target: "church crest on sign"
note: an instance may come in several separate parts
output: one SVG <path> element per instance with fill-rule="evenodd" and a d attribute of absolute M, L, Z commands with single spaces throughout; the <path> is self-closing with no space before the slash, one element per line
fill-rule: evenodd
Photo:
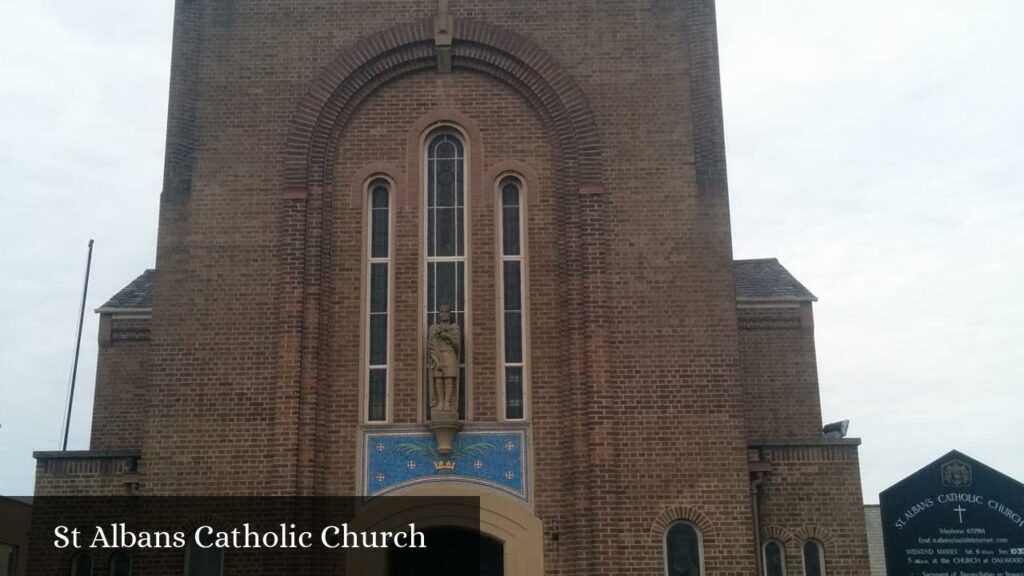
<path fill-rule="evenodd" d="M 970 486 L 972 481 L 972 476 L 971 467 L 967 464 L 959 460 L 952 460 L 941 465 L 941 472 L 943 485 L 947 487 L 958 488 Z"/>

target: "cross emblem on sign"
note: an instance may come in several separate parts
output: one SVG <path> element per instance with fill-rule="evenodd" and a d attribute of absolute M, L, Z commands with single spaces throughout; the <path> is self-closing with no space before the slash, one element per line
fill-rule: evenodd
<path fill-rule="evenodd" d="M 958 513 L 959 522 L 962 524 L 963 523 L 963 519 L 962 514 L 967 510 L 962 507 L 963 506 L 959 506 L 953 510 Z"/>

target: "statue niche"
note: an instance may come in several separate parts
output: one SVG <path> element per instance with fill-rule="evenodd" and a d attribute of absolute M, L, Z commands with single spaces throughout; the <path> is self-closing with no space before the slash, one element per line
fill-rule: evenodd
<path fill-rule="evenodd" d="M 438 444 L 438 451 L 442 454 L 449 454 L 452 449 L 451 442 L 461 426 L 458 420 L 460 363 L 462 335 L 460 326 L 453 321 L 452 314 L 449 306 L 445 305 L 440 307 L 435 323 L 428 329 L 426 362 L 428 370 L 430 421 L 428 425 L 436 437 Z"/>

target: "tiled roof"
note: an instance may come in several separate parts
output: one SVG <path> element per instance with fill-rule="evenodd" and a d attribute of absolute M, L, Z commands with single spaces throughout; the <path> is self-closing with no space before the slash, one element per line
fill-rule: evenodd
<path fill-rule="evenodd" d="M 148 311 L 152 309 L 152 301 L 153 285 L 156 274 L 156 269 L 148 269 L 96 310 L 96 312 L 135 311 Z"/>
<path fill-rule="evenodd" d="M 734 261 L 734 269 L 737 301 L 764 301 L 768 302 L 791 301 L 814 301 L 818 299 L 798 281 L 774 258 L 741 260 Z M 138 310 L 151 310 L 153 284 L 156 274 L 155 269 L 148 269 L 99 308 L 96 312 Z"/>
<path fill-rule="evenodd" d="M 734 271 L 736 295 L 737 301 L 742 302 L 758 301 L 767 302 L 814 302 L 818 299 L 782 266 L 774 257 L 763 259 L 739 260 L 734 261 Z"/>

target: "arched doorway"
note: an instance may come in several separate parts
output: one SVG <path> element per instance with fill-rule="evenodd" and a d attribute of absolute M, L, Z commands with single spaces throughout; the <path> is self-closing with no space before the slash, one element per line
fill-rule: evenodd
<path fill-rule="evenodd" d="M 382 498 L 375 499 L 353 519 L 352 530 L 387 531 L 407 530 L 410 523 L 414 523 L 417 530 L 425 532 L 436 529 L 461 529 L 470 535 L 470 541 L 462 540 L 460 546 L 479 549 L 481 537 L 493 543 L 489 554 L 501 560 L 497 570 L 484 574 L 499 574 L 503 576 L 532 576 L 544 574 L 543 524 L 527 506 L 507 496 L 478 488 L 463 482 L 432 482 L 401 489 L 393 495 L 425 497 L 418 505 L 409 506 L 409 500 Z M 391 571 L 389 562 L 392 549 L 352 549 L 345 557 L 346 573 L 368 576 L 384 576 L 401 573 Z M 457 503 L 432 500 L 428 497 L 462 499 L 467 496 L 477 498 L 478 502 L 461 500 Z M 433 576 L 434 570 L 419 569 L 412 573 L 424 576 Z M 458 550 L 458 546 L 438 546 L 439 549 Z M 467 573 L 481 574 L 477 565 L 477 571 Z M 428 538 L 427 546 L 433 546 Z"/>
<path fill-rule="evenodd" d="M 477 531 L 465 528 L 443 526 L 423 530 L 427 545 L 424 549 L 389 549 L 387 576 L 421 576 L 439 574 L 447 576 L 504 576 L 504 547 L 502 543 Z"/>

